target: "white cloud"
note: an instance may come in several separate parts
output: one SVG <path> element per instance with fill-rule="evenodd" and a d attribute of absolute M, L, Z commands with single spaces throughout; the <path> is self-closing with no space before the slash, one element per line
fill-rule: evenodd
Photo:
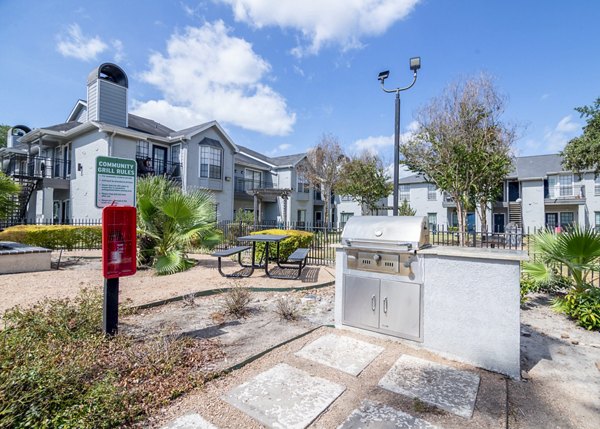
<path fill-rule="evenodd" d="M 149 59 L 150 68 L 141 75 L 141 79 L 159 88 L 164 99 L 134 102 L 134 111 L 163 123 L 173 128 L 180 129 L 206 121 L 213 120 L 270 135 L 286 135 L 291 132 L 296 119 L 295 113 L 289 112 L 285 99 L 263 82 L 272 68 L 270 64 L 254 52 L 251 44 L 243 39 L 230 36 L 230 31 L 221 20 L 198 27 L 187 27 L 183 34 L 173 34 L 168 41 L 166 53 L 153 53 Z"/>
<path fill-rule="evenodd" d="M 279 145 L 275 148 L 267 152 L 267 155 L 271 156 L 275 156 L 284 152 L 293 147 L 291 146 L 293 145 L 286 143 Z"/>
<path fill-rule="evenodd" d="M 362 139 L 360 139 L 354 142 L 351 147 L 358 153 L 366 151 L 373 154 L 377 154 L 382 158 L 387 158 L 386 153 L 383 153 L 384 151 L 393 153 L 394 135 L 389 136 L 372 136 Z M 413 121 L 406 127 L 406 131 L 400 135 L 400 142 L 406 141 L 412 137 L 418 126 L 417 121 Z"/>
<path fill-rule="evenodd" d="M 117 64 L 118 63 L 124 60 L 126 57 L 124 50 L 124 46 L 121 40 L 117 39 L 111 41 L 114 51 L 114 60 Z"/>
<path fill-rule="evenodd" d="M 71 24 L 68 28 L 67 33 L 59 36 L 56 48 L 59 53 L 66 57 L 72 57 L 80 60 L 87 61 L 96 60 L 97 56 L 108 48 L 107 44 L 101 40 L 99 36 L 90 37 L 83 34 L 79 24 Z"/>
<path fill-rule="evenodd" d="M 562 150 L 567 142 L 572 138 L 576 136 L 581 128 L 581 124 L 577 123 L 572 120 L 572 115 L 564 116 L 553 129 L 547 130 L 544 136 L 545 149 L 549 152 L 556 152 Z"/>
<path fill-rule="evenodd" d="M 324 45 L 338 45 L 344 50 L 362 47 L 361 38 L 365 36 L 376 36 L 384 33 L 396 22 L 406 17 L 420 0 L 305 0 L 301 1 L 291 0 L 218 0 L 231 6 L 236 21 L 245 22 L 255 27 L 277 26 L 281 28 L 291 28 L 300 32 L 301 39 L 307 43 L 300 42 L 291 52 L 299 57 L 317 53 Z"/>
<path fill-rule="evenodd" d="M 540 101 L 544 101 L 548 99 L 551 95 L 552 94 L 546 93 L 545 93 L 541 95 L 540 100 Z"/>

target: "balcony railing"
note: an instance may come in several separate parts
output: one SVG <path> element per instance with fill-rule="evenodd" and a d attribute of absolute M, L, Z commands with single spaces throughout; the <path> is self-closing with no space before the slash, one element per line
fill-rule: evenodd
<path fill-rule="evenodd" d="M 272 182 L 268 182 L 257 180 L 247 179 L 236 176 L 234 186 L 234 191 L 238 193 L 245 193 L 253 190 L 262 189 L 276 189 Z"/>
<path fill-rule="evenodd" d="M 558 199 L 585 199 L 585 185 L 569 185 L 567 186 L 561 186 L 553 187 L 545 189 L 545 193 L 544 198 L 553 200 Z"/>
<path fill-rule="evenodd" d="M 137 164 L 137 176 L 163 175 L 169 178 L 177 180 L 181 179 L 182 171 L 182 164 L 178 162 L 166 162 L 162 159 L 142 158 L 136 158 Z"/>
<path fill-rule="evenodd" d="M 3 165 L 3 172 L 10 176 L 16 176 L 40 178 L 53 178 L 66 179 L 70 178 L 71 170 L 70 162 L 66 162 L 61 158 L 45 157 L 35 156 L 17 155 L 4 160 Z"/>

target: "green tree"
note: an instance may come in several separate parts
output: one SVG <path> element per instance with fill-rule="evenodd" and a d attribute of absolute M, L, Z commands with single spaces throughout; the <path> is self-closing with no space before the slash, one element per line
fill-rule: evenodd
<path fill-rule="evenodd" d="M 345 155 L 338 138 L 330 134 L 324 134 L 320 140 L 316 147 L 310 149 L 307 154 L 306 162 L 299 165 L 298 172 L 304 176 L 312 186 L 320 188 L 325 202 L 324 209 L 324 217 L 326 225 L 330 222 L 331 206 L 331 196 L 333 192 L 337 192 L 337 187 L 340 181 L 340 175 L 341 169 L 347 158 Z"/>
<path fill-rule="evenodd" d="M 458 218 L 460 243 L 464 245 L 467 211 L 473 210 L 478 203 L 485 208 L 509 171 L 512 161 L 510 153 L 515 136 L 514 129 L 502 122 L 500 118 L 504 110 L 505 100 L 499 93 L 488 76 L 482 75 L 455 82 L 446 88 L 440 97 L 435 98 L 421 110 L 417 118 L 418 126 L 414 136 L 400 146 L 401 162 L 414 172 L 419 173 L 441 190 L 448 193 L 456 203 Z"/>
<path fill-rule="evenodd" d="M 10 177 L 6 176 L 4 173 L 0 172 L 0 219 L 5 219 L 14 213 L 15 208 L 17 207 L 16 196 L 20 189 L 19 185 L 13 181 Z"/>
<path fill-rule="evenodd" d="M 0 125 L 0 148 L 8 146 L 7 145 L 7 135 L 8 131 L 11 127 L 8 125 Z"/>
<path fill-rule="evenodd" d="M 216 229 L 214 205 L 214 201 L 211 194 L 202 190 L 195 190 L 185 193 L 181 189 L 177 184 L 161 176 L 150 176 L 138 179 L 137 194 L 138 220 L 138 229 L 140 234 L 139 247 L 141 262 L 153 265 L 158 274 L 170 274 L 188 269 L 194 265 L 193 261 L 187 257 L 186 250 L 191 243 L 199 241 L 204 246 L 211 247 L 220 241 L 220 236 Z"/>
<path fill-rule="evenodd" d="M 404 200 L 398 209 L 398 214 L 401 216 L 415 216 L 416 212 L 416 210 L 411 207 L 407 200 Z"/>
<path fill-rule="evenodd" d="M 362 214 L 372 213 L 376 211 L 378 207 L 378 202 L 383 198 L 387 197 L 392 191 L 392 185 L 383 168 L 381 159 L 377 156 L 366 152 L 359 156 L 354 157 L 344 164 L 341 170 L 339 183 L 336 192 L 341 195 L 346 195 L 351 197 L 355 201 L 361 205 Z"/>
<path fill-rule="evenodd" d="M 600 174 L 600 98 L 597 98 L 593 105 L 575 108 L 582 118 L 586 118 L 586 124 L 583 128 L 583 134 L 569 141 L 561 153 L 565 169 L 579 173 L 585 170 L 594 170 L 596 174 Z"/>

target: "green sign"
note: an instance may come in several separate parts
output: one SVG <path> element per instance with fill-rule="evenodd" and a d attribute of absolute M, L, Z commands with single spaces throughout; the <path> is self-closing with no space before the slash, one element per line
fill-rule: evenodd
<path fill-rule="evenodd" d="M 102 156 L 96 157 L 96 207 L 101 208 L 113 204 L 131 206 L 135 206 L 136 200 L 135 196 L 137 172 L 137 165 L 136 160 Z"/>

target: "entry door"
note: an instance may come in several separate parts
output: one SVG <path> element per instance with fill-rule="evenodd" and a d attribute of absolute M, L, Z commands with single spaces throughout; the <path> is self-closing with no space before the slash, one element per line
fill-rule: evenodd
<path fill-rule="evenodd" d="M 320 211 L 316 211 L 315 214 L 315 223 L 318 227 L 321 224 L 322 220 L 322 212 Z"/>
<path fill-rule="evenodd" d="M 546 221 L 546 227 L 552 229 L 556 228 L 558 225 L 558 213 L 546 213 L 545 217 Z"/>
<path fill-rule="evenodd" d="M 493 231 L 493 232 L 498 233 L 504 233 L 505 231 L 505 214 L 503 213 L 494 213 L 493 224 L 494 222 Z"/>
<path fill-rule="evenodd" d="M 153 166 L 155 174 L 161 175 L 167 173 L 166 169 L 167 157 L 167 149 L 162 147 L 157 146 L 153 146 L 152 152 Z"/>
<path fill-rule="evenodd" d="M 509 201 L 513 202 L 517 200 L 520 196 L 519 187 L 519 182 L 509 182 L 508 185 L 508 191 Z"/>
<path fill-rule="evenodd" d="M 476 220 L 475 213 L 471 212 L 470 211 L 467 215 L 466 222 L 467 220 L 467 230 L 468 232 L 472 232 L 475 231 L 476 225 Z"/>

